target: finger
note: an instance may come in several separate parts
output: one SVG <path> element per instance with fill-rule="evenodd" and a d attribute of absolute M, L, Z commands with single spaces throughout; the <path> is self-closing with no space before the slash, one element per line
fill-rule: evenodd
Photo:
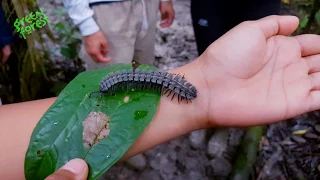
<path fill-rule="evenodd" d="M 162 28 L 165 27 L 167 21 L 168 21 L 166 13 L 163 13 L 162 12 L 160 25 Z"/>
<path fill-rule="evenodd" d="M 107 57 L 103 56 L 100 52 L 97 56 L 98 62 L 108 62 L 112 59 L 109 57 Z"/>
<path fill-rule="evenodd" d="M 169 27 L 173 22 L 175 14 L 174 11 L 169 14 L 168 23 Z"/>
<path fill-rule="evenodd" d="M 161 23 L 161 27 L 164 28 L 168 27 L 169 25 L 167 21 L 164 21 Z"/>
<path fill-rule="evenodd" d="M 320 72 L 316 73 L 309 74 L 309 78 L 311 85 L 311 91 L 318 90 L 320 90 Z"/>
<path fill-rule="evenodd" d="M 308 64 L 309 70 L 310 75 L 311 73 L 320 72 L 320 54 L 319 54 L 317 55 L 316 55 L 305 57 L 306 61 Z"/>
<path fill-rule="evenodd" d="M 309 112 L 311 111 L 315 111 L 320 109 L 320 91 L 311 91 L 309 94 L 308 99 L 308 101 L 309 99 L 308 104 L 310 108 L 309 107 Z"/>
<path fill-rule="evenodd" d="M 87 164 L 84 160 L 80 159 L 73 159 L 63 166 L 58 170 L 54 173 L 47 177 L 45 180 L 86 180 L 88 175 L 88 166 Z"/>
<path fill-rule="evenodd" d="M 98 55 L 100 53 L 88 53 L 93 60 L 94 61 L 97 63 L 99 62 Z"/>
<path fill-rule="evenodd" d="M 298 41 L 301 47 L 301 54 L 304 58 L 304 56 L 309 56 L 317 54 L 320 54 L 320 37 L 319 35 L 311 34 L 306 34 L 302 35 L 299 35 L 295 37 Z"/>
<path fill-rule="evenodd" d="M 268 16 L 264 18 L 260 19 L 256 21 L 253 21 L 254 25 L 260 28 L 263 32 L 266 38 L 268 38 L 275 35 L 289 35 L 293 33 L 297 28 L 299 24 L 299 20 L 297 17 L 293 16 L 283 16 L 271 15 L 273 16 Z"/>
<path fill-rule="evenodd" d="M 164 28 L 169 27 L 172 23 L 172 21 L 170 15 L 166 15 L 166 18 L 161 21 L 161 27 Z"/>
<path fill-rule="evenodd" d="M 102 52 L 104 56 L 106 56 L 108 52 L 108 43 L 105 41 L 101 43 L 101 52 Z"/>

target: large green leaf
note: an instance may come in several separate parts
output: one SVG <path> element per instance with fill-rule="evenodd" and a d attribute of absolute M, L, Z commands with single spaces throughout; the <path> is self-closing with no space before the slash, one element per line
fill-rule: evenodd
<path fill-rule="evenodd" d="M 33 131 L 25 159 L 25 177 L 32 180 L 43 179 L 54 172 L 68 161 L 74 158 L 81 158 L 85 159 L 89 166 L 90 170 L 88 179 L 97 179 L 122 157 L 128 149 L 144 130 L 152 119 L 156 111 L 161 94 L 154 92 L 143 92 L 138 90 L 130 89 L 123 92 L 116 92 L 111 96 L 94 94 L 89 98 L 91 92 L 99 90 L 99 82 L 107 74 L 118 70 L 131 68 L 131 65 L 117 64 L 104 69 L 83 72 L 67 85 L 54 103 L 43 116 Z M 82 123 L 86 118 L 90 112 L 98 112 L 100 111 L 110 118 L 110 134 L 95 145 L 90 148 L 85 147 L 82 140 L 84 127 Z M 155 69 L 154 67 L 143 65 L 138 68 Z"/>

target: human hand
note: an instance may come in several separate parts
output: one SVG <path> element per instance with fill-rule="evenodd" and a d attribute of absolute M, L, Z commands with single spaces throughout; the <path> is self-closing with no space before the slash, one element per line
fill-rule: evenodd
<path fill-rule="evenodd" d="M 11 53 L 11 45 L 7 45 L 3 47 L 2 50 L 3 55 L 2 59 L 2 63 L 5 63 L 8 59 Z"/>
<path fill-rule="evenodd" d="M 175 12 L 173 8 L 173 5 L 171 0 L 167 1 L 160 2 L 160 4 L 159 8 L 161 15 L 161 22 L 160 26 L 163 28 L 170 27 L 173 22 L 175 16 Z"/>
<path fill-rule="evenodd" d="M 84 160 L 80 159 L 73 159 L 63 166 L 58 170 L 46 178 L 45 180 L 86 180 L 88 175 L 88 166 Z"/>
<path fill-rule="evenodd" d="M 86 50 L 86 51 L 96 63 L 104 62 L 108 62 L 112 59 L 110 57 L 106 57 L 107 54 L 109 49 L 108 48 L 108 44 L 106 38 L 101 30 L 91 35 L 87 36 L 84 37 L 84 42 Z"/>
<path fill-rule="evenodd" d="M 204 117 L 206 126 L 251 126 L 265 124 L 287 119 L 303 113 L 320 109 L 320 36 L 316 35 L 303 35 L 292 37 L 287 36 L 294 32 L 298 26 L 299 22 L 298 18 L 290 16 L 270 16 L 259 20 L 242 23 L 231 30 L 208 47 L 206 51 L 199 57 L 198 62 L 202 75 L 198 77 L 206 87 L 201 96 L 210 98 L 201 98 L 198 109 L 206 109 L 207 115 Z"/>

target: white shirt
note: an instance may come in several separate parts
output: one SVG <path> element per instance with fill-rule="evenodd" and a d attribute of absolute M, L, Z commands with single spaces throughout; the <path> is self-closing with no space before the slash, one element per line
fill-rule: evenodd
<path fill-rule="evenodd" d="M 75 25 L 79 26 L 80 31 L 83 36 L 87 36 L 93 34 L 101 29 L 99 27 L 98 25 L 95 21 L 93 17 L 94 12 L 89 6 L 90 3 L 101 2 L 106 2 L 125 1 L 123 0 L 64 0 L 63 2 L 65 7 L 68 11 L 69 16 L 73 21 Z M 142 1 L 143 9 L 143 22 L 142 26 L 144 29 L 148 29 L 148 24 L 146 14 L 145 0 L 140 0 Z M 163 1 L 171 1 L 169 0 L 160 0 Z"/>

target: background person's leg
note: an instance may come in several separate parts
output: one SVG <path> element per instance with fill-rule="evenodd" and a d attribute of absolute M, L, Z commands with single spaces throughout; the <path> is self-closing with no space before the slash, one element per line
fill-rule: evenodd
<path fill-rule="evenodd" d="M 243 11 L 244 15 L 244 18 L 247 20 L 257 20 L 264 17 L 271 15 L 276 15 L 280 14 L 281 1 L 279 0 L 245 0 L 246 4 L 246 5 Z"/>
<path fill-rule="evenodd" d="M 193 23 L 194 32 L 198 51 L 198 54 L 201 55 L 209 45 L 221 36 L 226 32 L 226 15 L 225 10 L 229 7 L 230 3 L 224 1 L 218 0 L 191 0 L 191 15 Z"/>
<path fill-rule="evenodd" d="M 155 59 L 155 51 L 156 29 L 156 25 L 158 20 L 159 4 L 160 0 L 145 0 L 146 12 L 148 24 L 148 29 L 143 29 L 142 26 L 142 10 L 141 8 L 141 13 L 136 16 L 140 16 L 139 21 L 141 24 L 136 28 L 139 29 L 139 33 L 136 40 L 135 45 L 134 60 L 138 62 L 139 64 L 143 64 L 154 65 Z M 137 4 L 137 7 L 142 7 L 141 0 L 139 1 L 141 2 Z"/>
<path fill-rule="evenodd" d="M 257 20 L 264 17 L 271 15 L 277 15 L 280 13 L 280 9 L 281 1 L 279 0 L 246 0 L 240 1 L 232 0 L 228 2 L 230 2 L 231 6 L 226 10 L 228 14 L 227 27 L 228 31 L 240 23 L 245 21 L 252 20 Z"/>
<path fill-rule="evenodd" d="M 86 52 L 84 47 L 82 45 L 81 54 L 81 58 L 85 61 L 87 66 L 87 70 L 103 68 L 116 63 L 131 63 L 133 57 L 134 51 L 134 45 L 137 34 L 136 26 L 138 22 L 135 16 L 140 9 L 135 9 L 133 5 L 134 1 L 123 1 L 125 2 L 104 3 L 95 5 L 91 8 L 94 10 L 94 18 L 99 26 L 101 31 L 105 34 L 108 43 L 109 51 L 107 55 L 111 57 L 111 61 L 107 63 L 98 63 L 94 62 L 90 56 Z"/>

